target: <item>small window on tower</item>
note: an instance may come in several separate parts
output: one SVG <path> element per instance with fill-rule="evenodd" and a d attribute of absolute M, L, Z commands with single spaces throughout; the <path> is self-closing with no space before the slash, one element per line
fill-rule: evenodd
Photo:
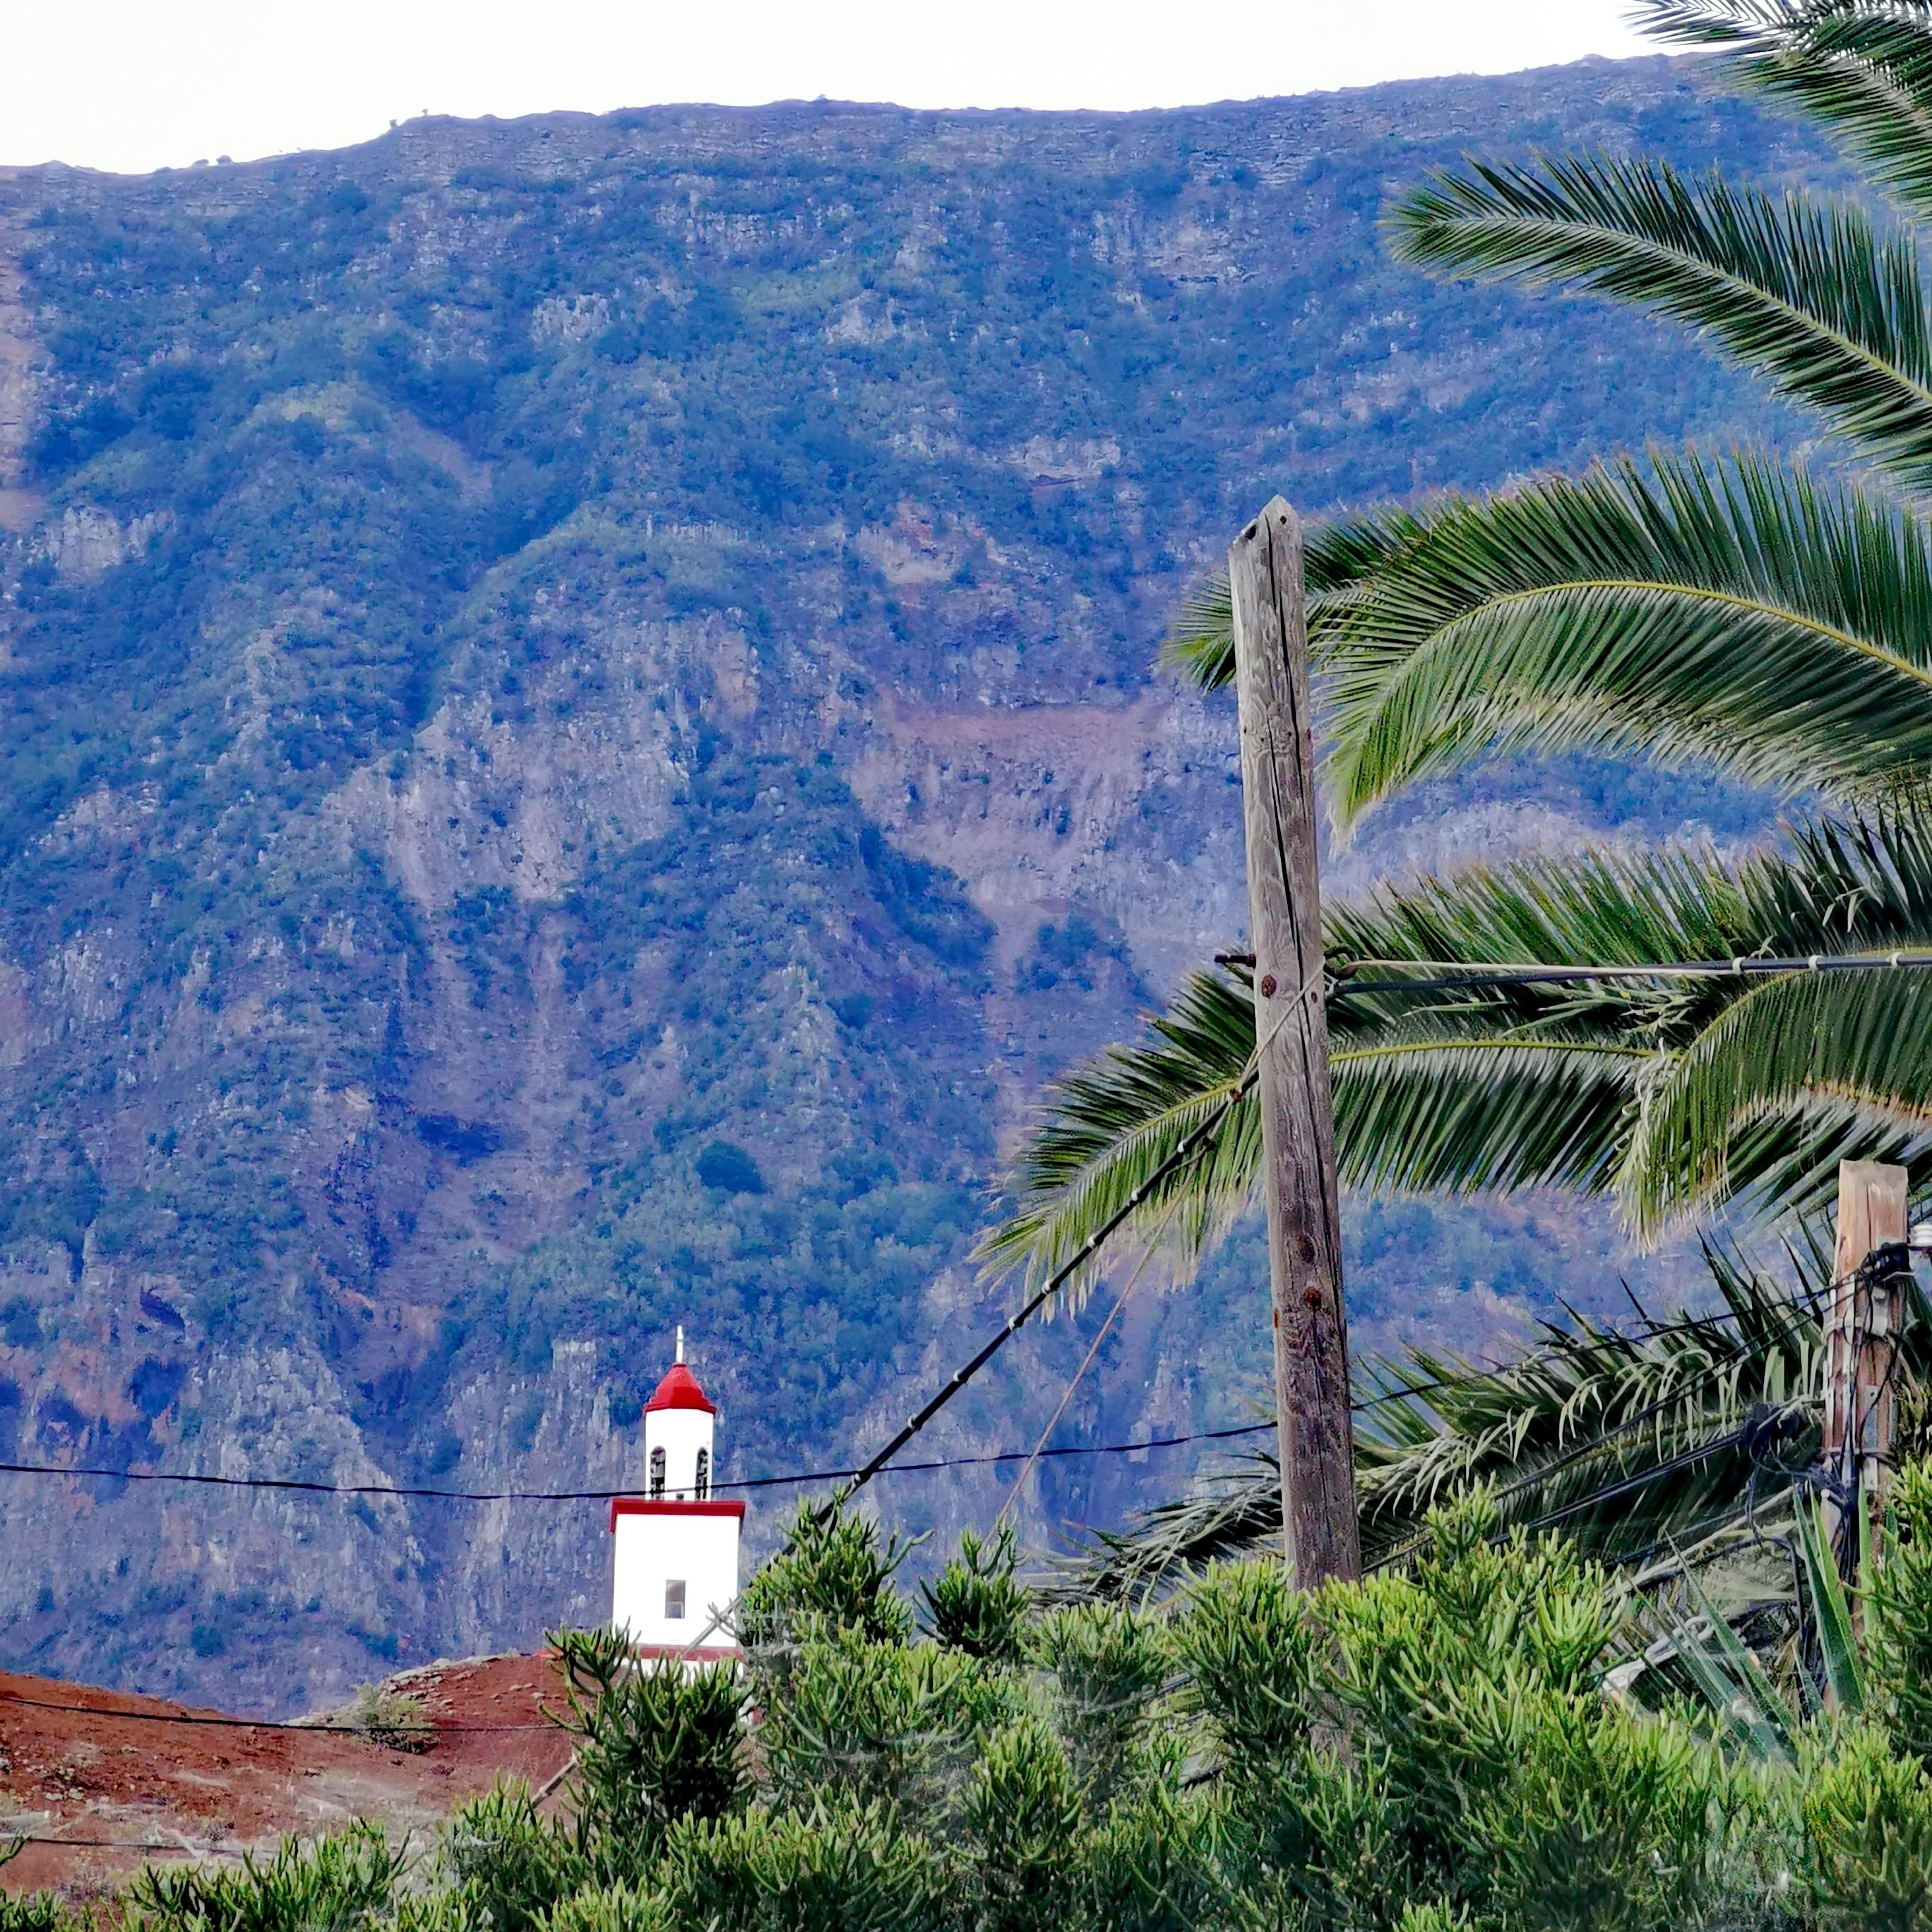
<path fill-rule="evenodd" d="M 686 1617 L 686 1582 L 682 1580 L 670 1580 L 666 1582 L 664 1616 L 668 1621 L 682 1621 Z"/>
<path fill-rule="evenodd" d="M 694 1498 L 700 1501 L 706 1499 L 709 1493 L 710 1468 L 710 1456 L 708 1449 L 700 1448 L 696 1454 Z"/>
<path fill-rule="evenodd" d="M 651 1499 L 662 1499 L 664 1494 L 666 1483 L 666 1459 L 664 1450 L 661 1447 L 652 1449 L 650 1453 L 649 1466 L 649 1494 Z"/>

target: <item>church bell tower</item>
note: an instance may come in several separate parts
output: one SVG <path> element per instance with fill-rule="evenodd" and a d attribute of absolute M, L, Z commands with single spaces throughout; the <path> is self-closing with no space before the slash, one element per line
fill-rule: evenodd
<path fill-rule="evenodd" d="M 738 1592 L 740 1539 L 746 1504 L 714 1497 L 716 1410 L 684 1361 L 683 1330 L 677 1330 L 675 1356 L 643 1414 L 644 1495 L 615 1498 L 610 1510 L 614 1563 L 612 1625 L 626 1632 L 643 1657 L 674 1656 L 690 1649 L 692 1662 L 709 1662 L 739 1654 L 730 1613 Z"/>

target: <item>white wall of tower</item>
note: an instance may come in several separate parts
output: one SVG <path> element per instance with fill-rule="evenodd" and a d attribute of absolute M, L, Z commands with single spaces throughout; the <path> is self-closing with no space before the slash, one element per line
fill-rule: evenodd
<path fill-rule="evenodd" d="M 637 1645 L 681 1649 L 699 1640 L 716 1613 L 728 1610 L 738 1594 L 740 1516 L 736 1510 L 719 1514 L 698 1505 L 616 1515 L 614 1525 L 614 1565 L 612 1623 Z M 728 1648 L 736 1642 L 730 1616 L 701 1640 L 702 1650 Z M 670 1615 L 681 1597 L 682 1616 Z"/>

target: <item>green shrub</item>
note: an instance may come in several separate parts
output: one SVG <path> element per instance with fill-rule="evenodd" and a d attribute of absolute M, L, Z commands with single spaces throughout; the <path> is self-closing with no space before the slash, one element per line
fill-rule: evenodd
<path fill-rule="evenodd" d="M 1280 1566 L 1264 1562 L 1210 1571 L 1188 1598 L 1175 1637 L 1190 1679 L 1186 1695 L 1220 1756 L 1225 1874 L 1238 1891 L 1321 1922 L 1384 1923 L 1417 1901 L 1513 1925 L 1673 1924 L 1708 1890 L 1722 1765 L 1681 1723 L 1626 1714 L 1602 1697 L 1595 1678 L 1622 1616 L 1606 1577 L 1562 1545 L 1501 1534 L 1492 1504 L 1480 1495 L 1430 1519 L 1427 1547 L 1409 1576 L 1384 1576 L 1304 1596 L 1291 1589 Z"/>
<path fill-rule="evenodd" d="M 608 1630 L 555 1637 L 574 1765 L 552 1822 L 520 1785 L 501 1785 L 452 1819 L 428 1887 L 398 1897 L 400 1856 L 368 1828 L 230 1871 L 148 1874 L 126 1900 L 134 1932 L 1932 1932 L 1932 1778 L 1914 1751 L 1910 1697 L 1882 1670 L 1876 1716 L 1793 1725 L 1794 1750 L 1726 1761 L 1724 1727 L 1674 1707 L 1650 1712 L 1606 1693 L 1601 1676 L 1631 1632 L 1612 1579 L 1558 1542 L 1505 1532 L 1480 1495 L 1430 1519 L 1428 1547 L 1409 1572 L 1298 1593 L 1276 1562 L 1214 1567 L 1170 1605 L 1035 1610 L 1002 1543 L 968 1547 L 924 1594 L 934 1640 L 919 1641 L 892 1579 L 904 1552 L 863 1522 L 805 1513 L 794 1546 L 753 1585 L 754 1642 L 739 1670 L 652 1670 Z M 1928 1492 L 1916 1473 L 1900 1485 L 1906 1536 L 1869 1603 L 1874 1654 L 1916 1658 L 1922 1573 L 1912 1532 Z M 44 1899 L 6 1906 L 0 1932 L 69 1932 L 58 1908 Z"/>
<path fill-rule="evenodd" d="M 1115 1802 L 1085 1846 L 1081 1875 L 1081 1909 L 1074 1920 L 1114 1932 L 1190 1932 L 1216 1924 L 1222 1886 L 1215 1868 L 1216 1817 L 1213 1799 L 1202 1790 L 1181 1790 L 1172 1785 L 1152 1784 Z"/>
<path fill-rule="evenodd" d="M 675 1922 L 666 1904 L 658 1897 L 620 1886 L 590 1887 L 560 1903 L 550 1915 L 544 1932 L 677 1932 Z"/>
<path fill-rule="evenodd" d="M 590 1879 L 589 1865 L 570 1834 L 538 1815 L 528 1787 L 519 1780 L 506 1780 L 457 1810 L 445 1830 L 442 1850 L 446 1867 L 467 1919 L 487 1932 L 533 1932 L 564 1899 L 583 1888 Z"/>
<path fill-rule="evenodd" d="M 685 1818 L 717 1818 L 739 1807 L 748 1792 L 742 1720 L 746 1691 L 728 1666 L 696 1670 L 640 1669 L 620 1634 L 604 1630 L 557 1633 L 552 1639 L 565 1679 L 569 1727 L 576 1741 L 573 1805 L 579 1849 L 591 1868 L 607 1881 L 634 1878 L 656 1860 L 670 1826 Z"/>
<path fill-rule="evenodd" d="M 772 1646 L 818 1629 L 850 1630 L 872 1642 L 898 1643 L 908 1641 L 913 1630 L 913 1612 L 890 1582 L 908 1552 L 896 1538 L 882 1540 L 875 1525 L 862 1518 L 825 1511 L 808 1502 L 800 1505 L 782 1552 L 758 1573 L 741 1594 L 737 1624 L 747 1644 Z"/>
<path fill-rule="evenodd" d="M 1057 1932 L 1070 1918 L 1078 1883 L 1075 1851 L 1082 1816 L 1078 1782 L 1061 1744 L 1040 1720 L 1027 1718 L 989 1736 L 980 1754 L 964 1809 L 979 1923 L 984 1932 Z"/>
<path fill-rule="evenodd" d="M 1042 1619 L 1034 1641 L 1034 1654 L 1049 1674 L 1054 1694 L 1055 1714 L 1085 1802 L 1093 1811 L 1102 1812 L 1114 1798 L 1167 1765 L 1167 1754 L 1153 1748 L 1150 1736 L 1157 1700 L 1175 1668 L 1174 1643 L 1163 1622 L 1116 1604 L 1098 1604 L 1066 1607 Z"/>
<path fill-rule="evenodd" d="M 1480 1906 L 1494 1901 L 1507 1924 L 1553 1932 L 1651 1932 L 1651 1928 L 1695 1924 L 1711 1889 L 1725 1773 L 1714 1750 L 1678 1726 L 1619 1708 L 1594 1693 L 1574 1693 L 1522 1684 L 1480 1684 L 1466 1694 L 1448 1688 L 1465 1713 L 1472 1754 L 1484 1766 L 1467 1812 L 1470 1840 L 1485 1870 L 1465 1862 L 1460 1874 L 1469 1896 Z"/>
<path fill-rule="evenodd" d="M 125 1921 L 144 1932 L 356 1932 L 381 1922 L 390 1907 L 405 1854 L 388 1844 L 381 1827 L 359 1822 L 340 1834 L 307 1845 L 286 1839 L 271 1860 L 246 1858 L 238 1867 L 223 1868 L 192 1865 L 146 1869 L 128 1888 Z"/>
<path fill-rule="evenodd" d="M 53 1894 L 44 1891 L 14 1896 L 0 1893 L 0 1932 L 76 1932 L 81 1923 Z"/>
<path fill-rule="evenodd" d="M 1306 1600 L 1293 1588 L 1280 1564 L 1262 1562 L 1215 1568 L 1195 1587 L 1176 1627 L 1176 1640 L 1185 1672 L 1187 1704 L 1238 1768 L 1246 1760 L 1272 1760 L 1300 1750 L 1306 1742 L 1312 1720 L 1317 1664 L 1314 1636 L 1306 1617 Z"/>
<path fill-rule="evenodd" d="M 1932 1782 L 1916 1757 L 1897 1756 L 1877 1728 L 1862 1725 L 1852 1729 L 1835 1750 L 1803 1766 L 1798 1789 L 1810 1864 L 1810 1887 L 1821 1925 L 1850 1932 L 1922 1932 L 1932 1925 Z"/>
<path fill-rule="evenodd" d="M 772 1814 L 760 1809 L 721 1820 L 687 1823 L 671 1833 L 662 1884 L 675 1924 L 716 1932 L 938 1932 L 950 1918 L 950 1876 L 934 1848 L 900 1828 L 890 1804 L 861 1806 L 836 1800 L 818 1803 L 806 1813 Z"/>
<path fill-rule="evenodd" d="M 424 1716 L 419 1700 L 409 1695 L 392 1692 L 376 1685 L 365 1685 L 359 1688 L 344 1714 L 344 1722 L 382 1748 L 415 1754 L 428 1750 L 435 1742 L 434 1728 Z"/>
<path fill-rule="evenodd" d="M 968 1530 L 962 1534 L 958 1551 L 935 1580 L 920 1586 L 926 1607 L 926 1626 L 937 1642 L 975 1657 L 1001 1663 L 1016 1662 L 1022 1653 L 1030 1604 L 1028 1593 L 1016 1579 L 1017 1545 L 1010 1524 L 985 1541 Z"/>
<path fill-rule="evenodd" d="M 1932 1762 L 1932 1465 L 1921 1462 L 1900 1471 L 1894 1495 L 1893 1531 L 1874 1570 L 1868 1592 L 1869 1659 L 1873 1680 L 1883 1687 L 1880 1700 L 1884 1721 L 1898 1745 L 1924 1762 Z"/>
<path fill-rule="evenodd" d="M 754 1666 L 761 1715 L 758 1737 L 768 1786 L 776 1802 L 806 1810 L 821 1795 L 860 1804 L 890 1802 L 908 1819 L 930 1822 L 951 1814 L 977 1750 L 979 1734 L 1018 1714 L 1022 1694 L 1017 1680 L 968 1656 L 932 1646 L 869 1641 L 860 1629 L 846 1628 L 811 1636 Z"/>

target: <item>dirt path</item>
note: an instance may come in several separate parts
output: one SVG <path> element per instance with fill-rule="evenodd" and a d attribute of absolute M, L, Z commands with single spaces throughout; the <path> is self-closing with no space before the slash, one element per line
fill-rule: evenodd
<path fill-rule="evenodd" d="M 281 1834 L 321 1834 L 362 1817 L 424 1834 L 454 1806 L 507 1774 L 540 1785 L 566 1762 L 568 1742 L 542 1714 L 558 1705 L 556 1678 L 548 1658 L 512 1656 L 432 1665 L 389 1682 L 418 1700 L 436 1733 L 426 1751 L 406 1754 L 326 1730 L 256 1727 L 166 1701 L 0 1672 L 0 1837 L 14 1832 L 36 1840 L 109 1840 L 106 1844 L 33 1843 L 0 1870 L 0 1888 L 16 1892 L 48 1887 L 80 1897 L 107 1890 L 144 1863 L 270 1849 Z"/>

